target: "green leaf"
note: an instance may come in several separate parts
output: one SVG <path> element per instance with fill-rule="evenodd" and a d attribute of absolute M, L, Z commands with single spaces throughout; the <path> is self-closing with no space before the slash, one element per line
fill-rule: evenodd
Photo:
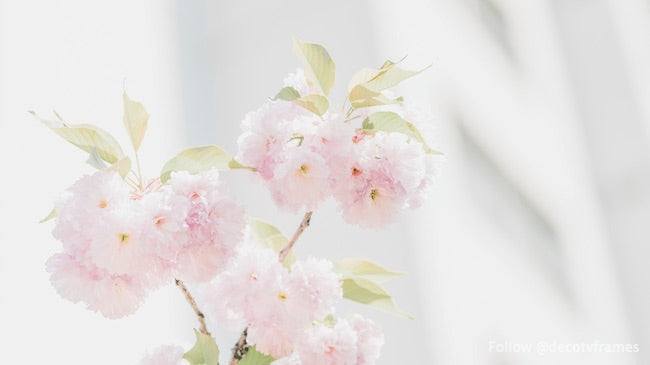
<path fill-rule="evenodd" d="M 233 158 L 228 164 L 228 167 L 231 169 L 247 169 L 252 171 L 256 171 L 256 169 L 255 168 L 243 165 L 237 161 Z"/>
<path fill-rule="evenodd" d="M 350 92 L 349 97 L 351 101 L 352 107 L 357 108 L 369 107 L 378 105 L 401 104 L 403 101 L 403 97 L 399 97 L 394 99 L 390 99 L 385 95 L 383 93 L 374 91 L 362 85 L 356 85 Z"/>
<path fill-rule="evenodd" d="M 90 165 L 94 167 L 99 170 L 101 170 L 107 167 L 106 163 L 102 160 L 97 149 L 98 148 L 93 148 L 89 154 L 89 158 L 85 161 Z"/>
<path fill-rule="evenodd" d="M 379 73 L 364 84 L 367 87 L 374 90 L 379 91 L 385 90 L 394 87 L 403 81 L 420 73 L 429 68 L 431 66 L 428 66 L 420 70 L 416 71 L 405 70 L 398 67 L 393 63 L 390 64 L 382 68 Z"/>
<path fill-rule="evenodd" d="M 219 354 L 219 350 L 217 345 L 212 337 L 194 329 L 196 337 L 196 343 L 190 350 L 183 355 L 183 359 L 187 360 L 192 365 L 218 365 Z"/>
<path fill-rule="evenodd" d="M 112 164 L 125 156 L 119 144 L 114 137 L 104 130 L 96 126 L 89 124 L 67 124 L 60 121 L 52 121 L 41 119 L 34 111 L 29 112 L 40 120 L 57 134 L 72 144 L 89 153 L 95 148 L 100 157 L 105 161 Z"/>
<path fill-rule="evenodd" d="M 112 165 L 107 168 L 107 170 L 111 171 L 115 171 L 119 173 L 122 178 L 125 178 L 131 170 L 132 164 L 132 163 L 129 157 L 123 157 L 123 158 L 116 162 Z"/>
<path fill-rule="evenodd" d="M 271 224 L 265 221 L 249 217 L 247 221 L 251 232 L 258 242 L 263 245 L 271 248 L 278 253 L 288 245 L 289 239 L 277 228 Z M 292 249 L 286 257 L 284 261 L 284 265 L 289 268 L 295 260 L 295 255 Z"/>
<path fill-rule="evenodd" d="M 329 102 L 327 98 L 321 95 L 314 94 L 310 95 L 307 95 L 294 100 L 292 102 L 303 107 L 308 110 L 320 116 L 322 116 L 329 108 Z"/>
<path fill-rule="evenodd" d="M 335 270 L 345 276 L 352 277 L 363 277 L 379 281 L 383 281 L 393 277 L 406 275 L 406 272 L 401 272 L 389 270 L 378 264 L 368 260 L 348 258 L 335 263 L 334 266 Z"/>
<path fill-rule="evenodd" d="M 347 299 L 361 303 L 386 312 L 411 319 L 414 319 L 411 315 L 398 309 L 390 295 L 378 284 L 368 279 L 362 278 L 346 278 L 342 280 L 343 297 Z"/>
<path fill-rule="evenodd" d="M 149 116 L 144 107 L 141 103 L 131 100 L 126 93 L 123 94 L 124 104 L 124 112 L 123 121 L 131 140 L 133 146 L 136 151 L 139 149 L 147 128 Z"/>
<path fill-rule="evenodd" d="M 162 182 L 165 183 L 169 180 L 173 171 L 185 171 L 194 174 L 216 168 L 222 170 L 227 170 L 231 168 L 230 163 L 235 160 L 228 153 L 219 147 L 212 145 L 195 147 L 184 150 L 168 161 L 163 167 L 160 177 Z"/>
<path fill-rule="evenodd" d="M 54 209 L 52 209 L 48 215 L 39 221 L 39 223 L 43 223 L 55 218 L 58 216 L 58 212 Z"/>
<path fill-rule="evenodd" d="M 267 365 L 276 360 L 272 356 L 261 353 L 256 350 L 255 346 L 251 346 L 239 362 L 239 365 Z"/>
<path fill-rule="evenodd" d="M 403 102 L 402 98 L 393 99 L 389 98 L 382 94 L 382 91 L 394 87 L 404 80 L 414 76 L 426 70 L 429 66 L 421 70 L 415 71 L 405 70 L 396 66 L 399 62 L 386 61 L 381 68 L 377 69 L 363 68 L 354 75 L 348 85 L 348 96 L 353 107 L 355 108 L 398 103 Z"/>
<path fill-rule="evenodd" d="M 322 116 L 329 108 L 329 102 L 327 98 L 321 95 L 315 94 L 303 96 L 301 97 L 298 91 L 291 87 L 283 87 L 272 100 L 277 100 L 290 101 L 320 116 Z"/>
<path fill-rule="evenodd" d="M 305 69 L 306 75 L 311 82 L 325 95 L 328 95 L 335 81 L 335 65 L 328 52 L 322 45 L 302 42 L 302 41 L 294 37 L 294 46 L 296 53 L 302 62 Z"/>
<path fill-rule="evenodd" d="M 388 132 L 395 132 L 404 134 L 422 144 L 423 147 L 426 152 L 432 154 L 442 154 L 442 153 L 434 150 L 429 147 L 416 127 L 411 123 L 405 120 L 396 113 L 392 112 L 375 112 L 365 119 L 362 124 L 362 128 L 367 132 L 381 131 Z"/>
<path fill-rule="evenodd" d="M 294 88 L 289 86 L 282 88 L 276 95 L 273 99 L 273 100 L 277 100 L 292 101 L 300 97 L 300 95 L 298 91 Z"/>

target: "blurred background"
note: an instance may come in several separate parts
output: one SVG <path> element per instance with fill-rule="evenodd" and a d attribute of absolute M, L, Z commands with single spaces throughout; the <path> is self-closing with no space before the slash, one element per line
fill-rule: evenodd
<path fill-rule="evenodd" d="M 71 123 L 94 123 L 110 131 L 126 145 L 127 137 L 121 126 L 123 83 L 132 98 L 143 102 L 152 116 L 141 151 L 145 173 L 154 177 L 164 162 L 184 147 L 215 143 L 234 153 L 241 118 L 279 90 L 283 77 L 300 65 L 292 52 L 291 35 L 325 45 L 337 64 L 337 82 L 332 100 L 342 102 L 346 83 L 356 70 L 407 56 L 403 67 L 414 69 L 433 64 L 424 74 L 401 84 L 400 93 L 431 110 L 435 121 L 423 129 L 432 146 L 445 152 L 446 159 L 428 203 L 385 229 L 369 231 L 345 224 L 330 201 L 317 211 L 299 246 L 299 254 L 330 258 L 365 257 L 411 275 L 386 284 L 399 306 L 417 316 L 413 322 L 349 304 L 340 312 L 359 311 L 381 323 L 387 336 L 380 364 L 499 365 L 566 364 L 650 364 L 650 133 L 650 3 L 646 0 L 518 0 L 300 1 L 114 0 L 109 2 L 26 0 L 0 0 L 0 323 L 0 345 L 5 363 L 96 364 L 132 364 L 159 344 L 191 345 L 196 318 L 173 285 L 151 295 L 136 315 L 112 322 L 60 298 L 51 287 L 43 262 L 61 246 L 49 235 L 53 223 L 36 224 L 49 212 L 57 195 L 91 167 L 84 164 L 86 156 L 50 132 L 25 112 L 32 109 L 47 117 L 55 110 Z M 272 221 L 290 235 L 301 218 L 276 211 L 266 190 L 243 171 L 222 174 L 252 215 Z M 490 344 L 533 344 L 539 343 L 639 344 L 639 353 L 522 353 L 495 350 Z M 225 332 L 213 325 L 225 359 L 238 334 Z"/>

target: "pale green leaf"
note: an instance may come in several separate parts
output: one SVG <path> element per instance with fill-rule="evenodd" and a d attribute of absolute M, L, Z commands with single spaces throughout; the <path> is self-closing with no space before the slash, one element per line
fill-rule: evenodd
<path fill-rule="evenodd" d="M 90 165 L 94 167 L 99 170 L 103 169 L 107 167 L 106 163 L 102 160 L 97 149 L 98 148 L 93 148 L 89 154 L 89 158 L 85 161 Z"/>
<path fill-rule="evenodd" d="M 369 132 L 380 131 L 401 133 L 406 135 L 410 138 L 422 144 L 425 151 L 432 154 L 441 154 L 441 153 L 430 148 L 426 143 L 417 128 L 411 123 L 405 120 L 395 112 L 375 112 L 369 116 L 363 121 L 362 126 L 363 130 Z"/>
<path fill-rule="evenodd" d="M 256 350 L 255 346 L 251 346 L 239 362 L 239 365 L 267 365 L 276 360 L 272 356 L 264 354 Z"/>
<path fill-rule="evenodd" d="M 251 232 L 257 241 L 264 246 L 269 247 L 278 253 L 288 245 L 289 239 L 277 228 L 271 224 L 265 221 L 249 217 L 247 220 Z M 295 261 L 295 255 L 292 249 L 287 255 L 284 261 L 285 267 L 290 267 Z"/>
<path fill-rule="evenodd" d="M 423 69 L 416 71 L 405 70 L 391 64 L 389 66 L 385 66 L 379 73 L 368 81 L 364 83 L 365 86 L 373 90 L 380 91 L 394 87 L 403 81 L 420 73 L 430 67 L 429 65 Z"/>
<path fill-rule="evenodd" d="M 141 103 L 131 100 L 126 93 L 123 94 L 124 104 L 124 111 L 123 122 L 127 130 L 133 146 L 136 151 L 138 150 L 144 137 L 148 125 L 149 115 Z"/>
<path fill-rule="evenodd" d="M 192 365 L 218 365 L 219 354 L 219 350 L 217 345 L 212 337 L 194 329 L 196 337 L 195 345 L 187 352 L 183 355 L 183 359 L 187 360 Z"/>
<path fill-rule="evenodd" d="M 132 164 L 132 163 L 129 157 L 123 157 L 123 158 L 116 162 L 112 165 L 107 168 L 107 170 L 111 171 L 115 171 L 119 173 L 122 178 L 125 178 L 131 170 Z"/>
<path fill-rule="evenodd" d="M 54 209 L 52 209 L 48 215 L 39 221 L 39 223 L 43 223 L 55 218 L 58 216 L 58 212 Z"/>
<path fill-rule="evenodd" d="M 355 86 L 362 85 L 372 79 L 379 74 L 380 70 L 368 68 L 363 68 L 356 73 L 355 73 L 351 79 L 348 84 L 348 93 L 350 93 Z"/>
<path fill-rule="evenodd" d="M 378 281 L 382 281 L 393 277 L 406 275 L 407 273 L 390 270 L 374 262 L 368 260 L 348 258 L 335 263 L 334 266 L 336 271 L 348 277 L 364 277 Z"/>
<path fill-rule="evenodd" d="M 397 85 L 401 82 L 426 70 L 429 66 L 421 70 L 415 71 L 405 70 L 396 66 L 398 62 L 387 61 L 378 69 L 364 68 L 357 72 L 352 78 L 348 85 L 348 96 L 353 107 L 356 108 L 379 105 L 393 104 L 402 102 L 401 98 L 393 99 L 389 98 L 382 94 L 382 91 L 393 87 Z"/>
<path fill-rule="evenodd" d="M 294 46 L 296 53 L 302 62 L 305 69 L 306 75 L 311 82 L 325 95 L 328 95 L 335 81 L 335 65 L 328 52 L 322 45 L 302 42 L 302 41 L 294 37 Z"/>
<path fill-rule="evenodd" d="M 349 96 L 351 103 L 352 107 L 359 108 L 375 106 L 379 105 L 400 104 L 403 102 L 403 97 L 399 97 L 394 99 L 389 98 L 381 92 L 377 92 L 366 87 L 362 85 L 356 85 L 350 92 Z"/>
<path fill-rule="evenodd" d="M 320 116 L 322 116 L 329 108 L 329 102 L 327 98 L 321 95 L 314 94 L 310 95 L 307 95 L 294 100 L 292 102 L 303 107 L 308 110 Z"/>
<path fill-rule="evenodd" d="M 301 97 L 298 91 L 291 87 L 285 87 L 280 90 L 272 100 L 278 100 L 289 101 L 294 103 L 320 116 L 322 116 L 329 108 L 329 102 L 327 98 L 321 95 L 315 94 L 303 96 Z"/>
<path fill-rule="evenodd" d="M 40 120 L 57 134 L 72 144 L 89 153 L 95 148 L 101 159 L 109 163 L 114 163 L 125 156 L 118 142 L 106 131 L 96 126 L 88 124 L 67 124 L 60 121 L 53 121 L 41 119 L 34 111 L 29 112 Z"/>
<path fill-rule="evenodd" d="M 273 100 L 277 100 L 292 101 L 300 97 L 300 95 L 298 91 L 294 88 L 289 86 L 282 88 L 276 95 L 273 99 Z"/>
<path fill-rule="evenodd" d="M 390 295 L 378 284 L 368 279 L 359 277 L 357 278 L 346 278 L 342 280 L 343 297 L 347 299 L 361 303 L 385 312 L 412 319 L 413 317 L 409 314 L 398 309 Z"/>
<path fill-rule="evenodd" d="M 163 167 L 160 177 L 162 182 L 165 183 L 169 180 L 173 171 L 185 171 L 194 174 L 216 168 L 222 170 L 227 170 L 231 168 L 230 165 L 233 160 L 231 156 L 225 151 L 219 147 L 212 145 L 195 147 L 184 150 L 168 161 Z"/>
<path fill-rule="evenodd" d="M 247 169 L 252 171 L 256 171 L 256 169 L 252 167 L 246 166 L 240 163 L 233 158 L 228 164 L 228 167 L 231 169 Z"/>

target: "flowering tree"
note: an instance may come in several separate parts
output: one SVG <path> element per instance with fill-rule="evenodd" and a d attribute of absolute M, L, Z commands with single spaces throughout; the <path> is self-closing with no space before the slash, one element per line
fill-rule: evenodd
<path fill-rule="evenodd" d="M 206 325 L 206 315 L 225 328 L 244 330 L 233 350 L 230 364 L 251 365 L 374 364 L 385 339 L 377 324 L 357 314 L 338 316 L 334 307 L 343 298 L 405 317 L 379 282 L 401 274 L 367 260 L 349 259 L 335 263 L 314 257 L 298 258 L 293 249 L 321 201 L 334 197 L 346 222 L 373 229 L 392 222 L 401 210 L 420 205 L 432 180 L 437 154 L 425 142 L 415 125 L 422 116 L 388 89 L 421 71 L 406 71 L 390 60 L 377 69 L 361 69 L 349 83 L 345 103 L 334 109 L 327 98 L 335 80 L 335 64 L 323 46 L 293 40 L 304 67 L 289 75 L 277 95 L 244 118 L 236 158 L 217 146 L 203 146 L 186 149 L 164 164 L 160 176 L 149 180 L 141 175 L 138 154 L 150 117 L 141 104 L 124 95 L 124 122 L 134 151 L 135 167 L 111 134 L 91 124 L 69 124 L 61 120 L 41 120 L 57 134 L 89 154 L 88 162 L 99 171 L 81 178 L 63 194 L 46 220 L 56 219 L 52 235 L 62 243 L 62 252 L 53 255 L 46 264 L 53 285 L 61 296 L 114 320 L 135 313 L 148 293 L 172 282 L 179 287 L 197 316 L 196 344 L 189 350 L 166 345 L 144 359 L 141 364 L 157 365 L 186 364 L 218 365 L 219 349 Z M 277 207 L 288 212 L 306 211 L 299 226 L 290 239 L 269 223 L 246 216 L 245 210 L 218 179 L 221 170 L 248 170 L 268 188 Z M 185 283 L 194 285 L 199 292 L 195 300 Z"/>

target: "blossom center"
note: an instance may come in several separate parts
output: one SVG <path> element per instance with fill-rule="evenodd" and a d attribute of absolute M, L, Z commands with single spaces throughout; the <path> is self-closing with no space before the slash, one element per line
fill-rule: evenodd
<path fill-rule="evenodd" d="M 104 209 L 102 208 L 106 208 L 108 206 L 108 202 L 106 200 L 102 200 L 98 205 L 98 207 Z"/>
<path fill-rule="evenodd" d="M 130 235 L 127 233 L 120 233 L 119 237 L 120 241 L 120 245 L 124 246 L 125 245 L 129 243 L 130 239 Z"/>
<path fill-rule="evenodd" d="M 287 299 L 287 294 L 283 292 L 281 292 L 280 294 L 279 292 L 278 298 L 283 301 L 286 301 Z"/>
<path fill-rule="evenodd" d="M 301 173 L 306 174 L 308 173 L 309 169 L 309 168 L 306 164 L 302 164 L 299 169 Z"/>
<path fill-rule="evenodd" d="M 372 188 L 369 195 L 372 201 L 376 200 L 379 194 L 379 192 L 377 188 Z"/>

